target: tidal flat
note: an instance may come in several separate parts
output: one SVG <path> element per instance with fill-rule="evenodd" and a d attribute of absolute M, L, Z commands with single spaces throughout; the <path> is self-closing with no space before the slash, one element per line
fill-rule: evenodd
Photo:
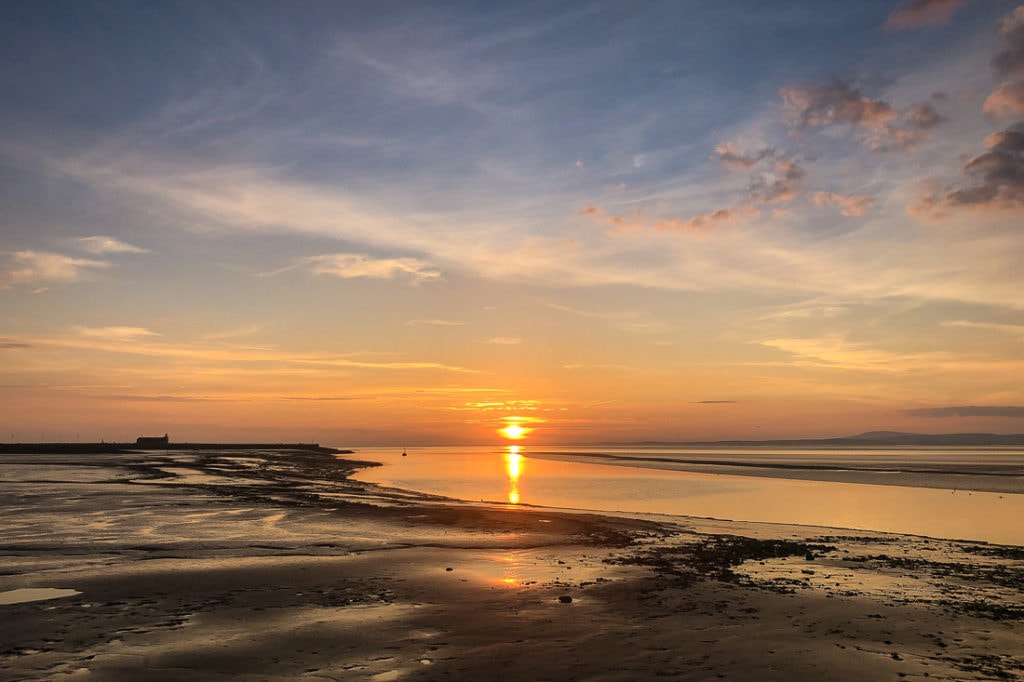
<path fill-rule="evenodd" d="M 619 516 L 458 501 L 360 482 L 350 477 L 367 463 L 311 452 L 212 450 L 97 454 L 5 454 L 1 459 L 0 593 L 37 589 L 51 598 L 0 604 L 0 680 L 294 680 L 874 680 L 879 679 L 1002 680 L 1024 678 L 1024 549 L 1015 546 L 817 527 L 660 516 Z"/>

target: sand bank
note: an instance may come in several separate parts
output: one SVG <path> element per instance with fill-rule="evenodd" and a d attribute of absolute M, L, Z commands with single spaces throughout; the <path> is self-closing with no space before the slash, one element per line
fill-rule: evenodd
<path fill-rule="evenodd" d="M 780 454 L 767 449 L 748 448 L 741 450 L 706 451 L 676 454 L 552 451 L 531 451 L 529 457 L 673 471 L 848 483 L 1002 493 L 1024 494 L 1024 448 L 976 448 L 970 451 L 931 449 L 880 450 L 877 455 L 864 448 L 853 451 L 838 449 L 825 453 L 790 450 Z"/>
<path fill-rule="evenodd" d="M 68 456 L 5 456 L 0 462 L 3 483 L 0 592 L 48 588 L 78 591 L 59 598 L 0 605 L 0 680 L 88 679 L 93 680 L 540 680 L 740 679 L 744 680 L 1015 679 L 1024 673 L 1024 549 L 829 529 L 679 519 L 669 522 L 453 503 L 351 482 L 345 478 L 356 466 L 314 454 L 234 451 Z"/>

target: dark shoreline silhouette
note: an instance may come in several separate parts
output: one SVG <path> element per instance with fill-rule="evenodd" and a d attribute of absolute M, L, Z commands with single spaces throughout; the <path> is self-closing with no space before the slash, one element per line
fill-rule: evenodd
<path fill-rule="evenodd" d="M 0 454 L 114 454 L 144 451 L 177 450 L 246 450 L 303 451 L 340 454 L 351 454 L 355 451 L 324 447 L 316 443 L 169 443 L 157 447 L 141 447 L 137 444 L 129 442 L 119 443 L 60 443 L 26 443 L 0 444 Z"/>

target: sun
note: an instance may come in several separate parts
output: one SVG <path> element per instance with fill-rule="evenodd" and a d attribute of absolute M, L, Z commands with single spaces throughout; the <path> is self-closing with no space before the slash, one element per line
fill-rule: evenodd
<path fill-rule="evenodd" d="M 506 438 L 513 440 L 518 440 L 523 438 L 532 431 L 532 429 L 524 427 L 517 423 L 513 423 L 499 430 L 499 433 L 503 435 Z"/>

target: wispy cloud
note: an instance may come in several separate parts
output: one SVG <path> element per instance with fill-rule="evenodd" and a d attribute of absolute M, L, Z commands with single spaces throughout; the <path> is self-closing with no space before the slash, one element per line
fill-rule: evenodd
<path fill-rule="evenodd" d="M 462 321 L 439 319 L 416 319 L 405 322 L 409 326 L 429 326 L 456 327 L 465 326 L 466 322 Z"/>
<path fill-rule="evenodd" d="M 72 328 L 75 333 L 86 338 L 128 343 L 135 342 L 146 338 L 160 336 L 159 334 L 145 328 L 124 326 L 90 327 L 77 326 Z"/>
<path fill-rule="evenodd" d="M 908 416 L 935 418 L 962 417 L 992 417 L 1015 418 L 1024 417 L 1024 406 L 979 406 L 969 405 L 967 406 L 948 406 L 944 407 L 912 409 L 905 412 Z"/>
<path fill-rule="evenodd" d="M 523 343 L 523 339 L 518 337 L 494 337 L 485 341 L 485 343 L 493 345 L 519 345 Z"/>
<path fill-rule="evenodd" d="M 534 412 L 543 410 L 540 401 L 534 400 L 494 400 L 492 401 L 469 401 L 447 407 L 448 410 L 455 411 L 520 413 L 521 412 Z"/>
<path fill-rule="evenodd" d="M 203 340 L 226 340 L 240 338 L 253 335 L 264 329 L 263 325 L 249 325 L 240 328 L 217 332 L 208 333 L 203 336 Z"/>
<path fill-rule="evenodd" d="M 1024 341 L 1024 325 L 979 322 L 964 320 L 943 321 L 942 326 L 949 327 L 955 327 L 997 332 L 1020 338 Z"/>
<path fill-rule="evenodd" d="M 80 249 L 89 253 L 98 255 L 109 254 L 134 253 L 149 253 L 149 250 L 129 244 L 113 237 L 103 236 L 93 236 L 82 238 L 77 240 Z"/>
<path fill-rule="evenodd" d="M 70 335 L 9 337 L 10 343 L 25 343 L 37 349 L 60 348 L 159 358 L 191 363 L 197 372 L 204 366 L 220 366 L 226 364 L 242 366 L 277 368 L 282 371 L 305 368 L 322 370 L 337 369 L 378 370 L 386 371 L 431 370 L 460 373 L 474 373 L 471 369 L 430 361 L 403 360 L 389 361 L 375 361 L 361 358 L 383 355 L 375 352 L 334 353 L 298 352 L 272 348 L 260 348 L 249 346 L 228 346 L 222 343 L 177 343 L 164 341 L 160 335 L 147 329 L 138 327 L 80 327 L 72 327 Z"/>
<path fill-rule="evenodd" d="M 441 273 L 430 264 L 416 258 L 394 258 L 376 259 L 364 254 L 338 253 L 310 257 L 303 260 L 314 274 L 332 276 L 345 279 L 354 278 L 391 279 L 398 277 L 406 277 L 416 284 L 441 280 Z"/>
<path fill-rule="evenodd" d="M 896 352 L 875 347 L 868 344 L 848 341 L 841 333 L 827 336 L 811 338 L 780 338 L 761 340 L 762 345 L 775 348 L 794 356 L 796 363 L 817 367 L 890 373 L 902 373 L 916 367 L 930 366 L 935 368 L 964 360 L 962 356 L 946 351 L 911 353 Z"/>
<path fill-rule="evenodd" d="M 870 196 L 847 196 L 830 192 L 816 192 L 811 198 L 812 203 L 817 206 L 829 206 L 837 208 L 842 215 L 850 217 L 863 215 L 866 212 L 874 205 L 874 198 Z"/>
<path fill-rule="evenodd" d="M 948 23 L 954 13 L 966 4 L 967 0 L 906 0 L 901 7 L 889 15 L 883 27 L 887 29 L 898 30 L 916 28 L 928 25 Z"/>
<path fill-rule="evenodd" d="M 13 252 L 0 253 L 0 256 L 6 256 L 8 266 L 0 271 L 0 287 L 9 287 L 16 284 L 24 284 L 42 282 L 72 282 L 86 278 L 92 271 L 109 268 L 111 264 L 106 261 L 72 257 L 57 253 L 43 251 L 26 250 Z"/>

